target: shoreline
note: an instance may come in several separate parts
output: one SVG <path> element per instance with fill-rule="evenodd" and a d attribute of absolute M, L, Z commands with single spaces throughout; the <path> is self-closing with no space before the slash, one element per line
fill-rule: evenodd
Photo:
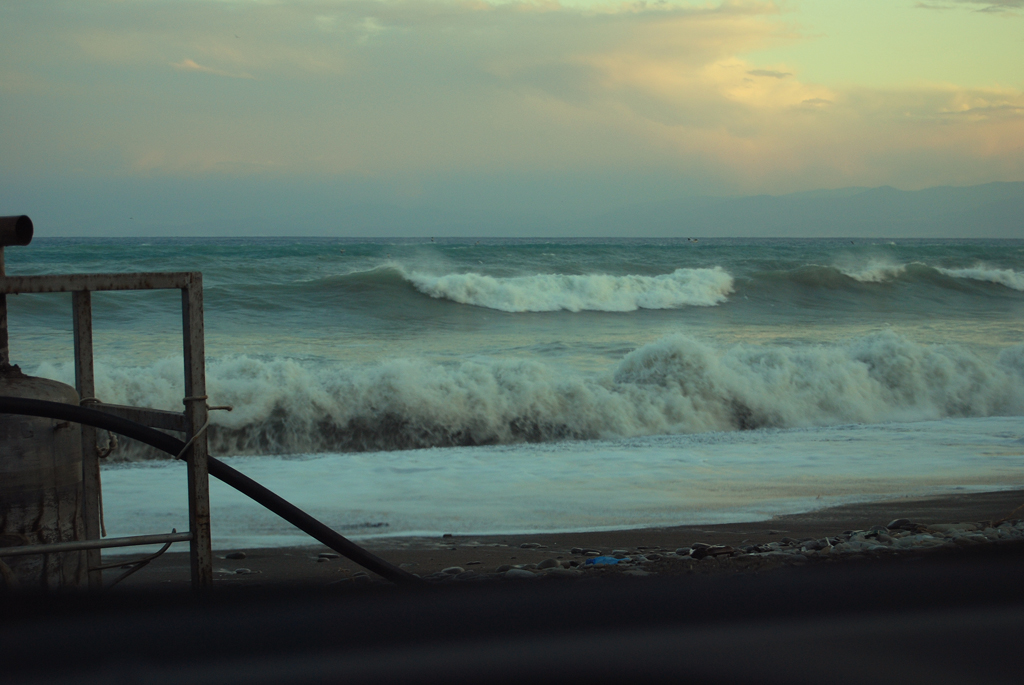
<path fill-rule="evenodd" d="M 603 531 L 511 535 L 376 538 L 359 544 L 390 562 L 423 577 L 451 567 L 490 572 L 504 565 L 537 564 L 549 559 L 565 560 L 583 558 L 570 552 L 574 547 L 609 553 L 615 550 L 672 550 L 698 543 L 734 546 L 777 542 L 786 537 L 797 539 L 829 537 L 849 530 L 866 530 L 902 517 L 923 524 L 993 521 L 1009 516 L 1024 504 L 1024 488 L 988 492 L 901 498 L 835 506 L 798 514 L 782 515 L 758 522 L 697 525 Z M 366 575 L 361 567 L 333 553 L 329 548 L 312 540 L 307 546 L 222 550 L 214 552 L 215 587 L 320 586 Z M 190 586 L 188 551 L 173 551 L 165 554 L 125 580 L 119 587 L 142 589 L 183 589 Z M 104 557 L 111 562 L 132 557 L 113 554 Z M 106 572 L 107 580 L 117 576 L 116 570 Z"/>

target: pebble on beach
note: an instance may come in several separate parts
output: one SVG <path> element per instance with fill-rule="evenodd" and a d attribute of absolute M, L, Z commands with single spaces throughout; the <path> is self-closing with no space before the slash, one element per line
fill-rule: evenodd
<path fill-rule="evenodd" d="M 512 568 L 504 572 L 503 577 L 507 579 L 519 580 L 522 579 L 537 579 L 537 574 L 524 569 Z"/>

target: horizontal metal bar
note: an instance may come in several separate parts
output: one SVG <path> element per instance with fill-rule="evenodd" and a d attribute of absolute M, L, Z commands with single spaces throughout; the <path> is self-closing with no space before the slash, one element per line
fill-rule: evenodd
<path fill-rule="evenodd" d="M 149 272 L 144 273 L 84 274 L 21 276 L 8 276 L 0 277 L 0 294 L 128 290 L 169 289 L 182 289 L 190 286 L 194 278 L 199 277 L 199 272 Z"/>
<path fill-rule="evenodd" d="M 187 541 L 192 539 L 192 532 L 160 534 L 91 540 L 0 548 L 0 557 L 18 556 L 67 552 L 74 551 L 143 545 Z"/>
<path fill-rule="evenodd" d="M 94 409 L 126 419 L 150 427 L 187 433 L 187 421 L 184 413 L 122 405 L 99 403 L 88 404 L 88 408 Z"/>

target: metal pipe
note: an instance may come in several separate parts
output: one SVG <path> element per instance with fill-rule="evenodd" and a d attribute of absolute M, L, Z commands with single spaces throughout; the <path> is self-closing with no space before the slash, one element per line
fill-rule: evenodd
<path fill-rule="evenodd" d="M 8 216 L 0 217 L 0 247 L 16 245 L 21 246 L 29 245 L 33 237 L 34 229 L 33 223 L 29 217 L 25 215 L 18 216 Z"/>
<path fill-rule="evenodd" d="M 0 557 L 21 556 L 36 554 L 43 554 L 85 550 L 96 550 L 100 549 L 187 541 L 192 539 L 191 531 L 182 533 L 159 534 L 90 540 L 0 548 Z"/>
<path fill-rule="evenodd" d="M 370 553 L 263 486 L 211 456 L 207 456 L 209 474 L 230 485 L 338 553 L 389 580 L 396 583 L 423 583 L 422 579 Z M 0 413 L 38 416 L 81 423 L 112 431 L 148 444 L 176 457 L 185 447 L 184 442 L 167 434 L 122 418 L 94 410 L 67 404 L 14 397 L 0 396 Z"/>

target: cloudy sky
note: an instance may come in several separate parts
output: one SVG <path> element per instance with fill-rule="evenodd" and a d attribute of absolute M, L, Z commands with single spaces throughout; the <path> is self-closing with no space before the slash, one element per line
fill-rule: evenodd
<path fill-rule="evenodd" d="M 47 221 L 57 233 L 103 232 L 101 216 L 109 216 L 113 232 L 128 230 L 124 214 L 161 215 L 167 227 L 187 221 L 189 211 L 225 218 L 265 213 L 266 206 L 312 216 L 357 206 L 460 207 L 479 212 L 576 213 L 688 195 L 778 194 L 825 188 L 890 185 L 903 189 L 1024 180 L 1024 0 L 780 0 L 776 2 L 607 2 L 588 0 L 513 2 L 422 0 L 13 0 L 0 5 L 0 213 L 32 211 L 43 236 Z"/>

